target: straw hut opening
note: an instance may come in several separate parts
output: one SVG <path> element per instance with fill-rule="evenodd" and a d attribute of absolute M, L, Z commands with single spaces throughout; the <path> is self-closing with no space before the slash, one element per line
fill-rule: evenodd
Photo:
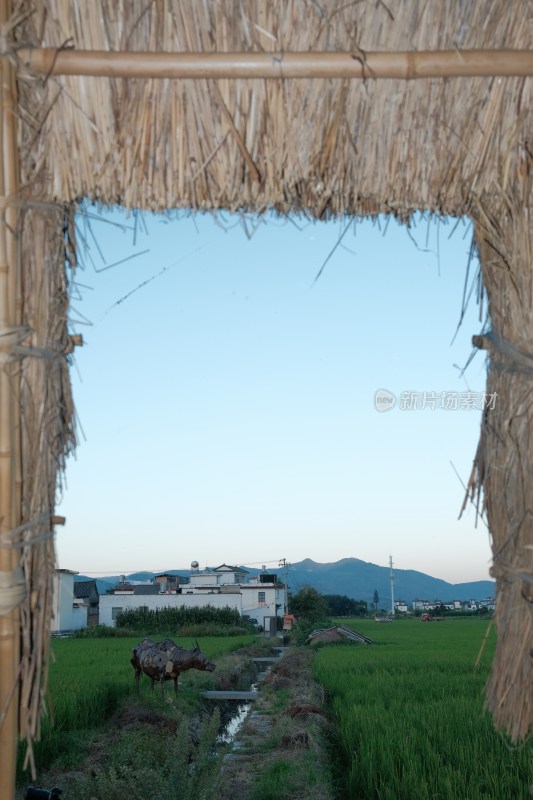
<path fill-rule="evenodd" d="M 492 327 L 475 342 L 489 353 L 488 392 L 498 394 L 497 408 L 485 410 L 468 496 L 484 508 L 489 523 L 497 588 L 498 645 L 486 697 L 496 725 L 516 740 L 526 737 L 533 722 L 532 672 L 533 594 L 533 446 L 530 390 L 533 365 L 533 294 L 531 202 L 533 60 L 530 9 L 517 0 L 410 0 L 329 0 L 268 1 L 126 0 L 1 0 L 2 54 L 0 201 L 0 782 L 4 798 L 13 792 L 12 752 L 17 732 L 30 744 L 38 734 L 46 671 L 52 569 L 55 562 L 53 538 L 56 487 L 76 439 L 68 367 L 74 341 L 68 331 L 68 290 L 65 263 L 76 266 L 73 214 L 83 197 L 131 208 L 301 212 L 313 218 L 389 213 L 406 222 L 417 209 L 441 215 L 469 216 L 473 223 Z"/>

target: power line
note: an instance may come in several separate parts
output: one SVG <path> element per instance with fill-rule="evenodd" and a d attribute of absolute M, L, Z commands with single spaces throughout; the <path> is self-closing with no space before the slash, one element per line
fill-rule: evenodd
<path fill-rule="evenodd" d="M 126 569 L 123 566 L 119 569 L 112 569 L 110 568 L 104 571 L 100 570 L 86 569 L 81 568 L 76 571 L 79 573 L 89 573 L 93 575 L 110 575 L 143 572 L 148 572 L 161 573 L 168 572 L 168 567 L 161 569 L 134 568 Z M 241 566 L 252 566 L 272 564 L 277 564 L 281 566 L 281 562 L 279 558 L 277 559 L 263 559 L 259 561 L 253 561 L 245 560 L 241 561 Z M 180 567 L 175 569 L 175 571 L 186 571 L 190 569 L 190 567 Z M 290 565 L 287 561 L 287 566 L 291 566 Z"/>

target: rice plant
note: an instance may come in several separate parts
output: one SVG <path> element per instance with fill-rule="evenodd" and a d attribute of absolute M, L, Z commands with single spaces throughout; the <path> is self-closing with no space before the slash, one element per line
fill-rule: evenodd
<path fill-rule="evenodd" d="M 374 646 L 333 646 L 321 648 L 315 660 L 316 677 L 327 690 L 336 727 L 337 765 L 348 797 L 369 800 L 504 800 L 527 796 L 533 770 L 531 746 L 513 747 L 504 736 L 494 731 L 490 717 L 484 710 L 484 690 L 495 642 L 492 636 L 477 670 L 474 665 L 487 625 L 486 621 L 469 619 L 427 624 L 416 621 L 399 621 L 383 627 L 368 621 L 355 620 L 353 626 L 376 641 Z"/>

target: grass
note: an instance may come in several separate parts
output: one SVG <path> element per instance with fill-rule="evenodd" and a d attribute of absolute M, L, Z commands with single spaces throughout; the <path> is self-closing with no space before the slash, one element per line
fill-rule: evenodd
<path fill-rule="evenodd" d="M 284 797 L 293 797 L 298 788 L 298 772 L 297 765 L 292 761 L 281 759 L 270 765 L 268 769 L 260 776 L 253 789 L 252 794 L 252 800 L 279 800 Z"/>
<path fill-rule="evenodd" d="M 337 765 L 347 797 L 369 800 L 503 800 L 528 797 L 528 786 L 532 779 L 531 746 L 514 747 L 501 735 L 494 731 L 490 717 L 483 709 L 483 693 L 495 645 L 495 636 L 490 636 L 478 670 L 473 669 L 487 626 L 487 621 L 472 619 L 451 619 L 443 623 L 422 623 L 418 620 L 398 620 L 389 625 L 378 625 L 374 621 L 357 619 L 348 623 L 377 642 L 375 646 L 344 645 L 324 647 L 318 651 L 314 664 L 316 678 L 326 689 L 336 730 Z"/>
<path fill-rule="evenodd" d="M 125 797 L 137 800 L 155 796 L 161 800 L 174 800 L 177 796 L 184 800 L 216 800 L 218 786 L 217 775 L 223 753 L 215 745 L 220 723 L 218 710 L 206 717 L 196 731 L 197 741 L 191 734 L 187 717 L 179 714 L 158 714 L 154 709 L 149 715 L 145 708 L 136 721 L 134 716 L 118 725 L 112 736 L 108 735 L 95 740 L 87 750 L 87 756 L 81 766 L 61 774 L 60 781 L 49 779 L 46 785 L 60 784 L 66 798 L 90 798 L 94 800 L 121 800 Z"/>

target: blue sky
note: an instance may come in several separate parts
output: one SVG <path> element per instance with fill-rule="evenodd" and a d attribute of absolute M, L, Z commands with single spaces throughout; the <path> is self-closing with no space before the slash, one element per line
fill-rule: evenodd
<path fill-rule="evenodd" d="M 114 574 L 146 569 L 186 568 L 194 558 L 203 566 L 222 563 L 277 564 L 278 559 L 332 561 L 351 556 L 385 565 L 391 552 L 398 568 L 417 569 L 453 582 L 487 578 L 490 564 L 489 533 L 470 507 L 458 522 L 464 491 L 459 478 L 468 480 L 479 432 L 480 410 L 439 409 L 442 392 L 483 392 L 487 370 L 482 353 L 476 356 L 462 377 L 460 369 L 471 355 L 471 336 L 482 327 L 474 299 L 452 345 L 461 312 L 471 233 L 467 222 L 417 220 L 409 231 L 392 220 L 318 223 L 246 217 L 198 215 L 126 217 L 121 211 L 105 212 L 87 206 L 87 217 L 78 219 L 81 266 L 73 285 L 71 327 L 84 334 L 85 346 L 77 350 L 72 376 L 80 428 L 78 453 L 68 463 L 65 489 L 58 509 L 68 520 L 56 537 L 60 566 L 90 574 Z M 385 388 L 399 399 L 403 392 L 436 393 L 435 409 L 375 411 L 375 392 Z"/>

